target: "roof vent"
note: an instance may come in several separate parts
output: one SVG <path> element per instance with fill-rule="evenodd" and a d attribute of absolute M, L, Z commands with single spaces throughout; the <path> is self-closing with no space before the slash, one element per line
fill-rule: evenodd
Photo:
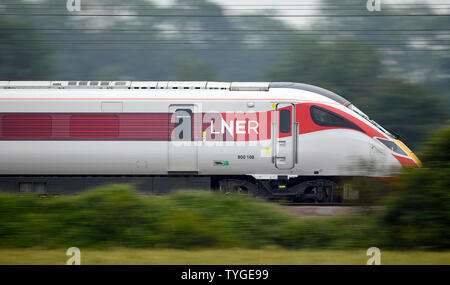
<path fill-rule="evenodd" d="M 269 89 L 269 82 L 232 82 L 231 85 L 230 90 L 233 91 L 268 91 Z"/>
<path fill-rule="evenodd" d="M 112 82 L 112 85 L 117 88 L 127 88 L 131 86 L 131 82 L 129 81 L 114 81 L 116 82 Z"/>
<path fill-rule="evenodd" d="M 231 83 L 229 82 L 208 82 L 206 88 L 212 90 L 229 90 L 231 85 Z"/>
<path fill-rule="evenodd" d="M 7 88 L 20 89 L 53 88 L 64 89 L 68 88 L 79 89 L 92 88 L 103 89 L 101 88 L 116 89 L 120 89 L 124 88 L 129 89 L 160 89 L 183 90 L 203 90 L 201 89 L 218 90 L 247 91 L 269 91 L 269 83 L 259 82 L 217 82 L 195 81 L 114 81 L 0 81 L 0 88 Z"/>
<path fill-rule="evenodd" d="M 167 83 L 167 88 L 170 89 L 180 89 L 184 90 L 189 89 L 205 89 L 206 87 L 207 82 L 203 82 L 199 81 L 198 82 L 194 81 L 195 82 L 183 81 L 172 81 Z"/>

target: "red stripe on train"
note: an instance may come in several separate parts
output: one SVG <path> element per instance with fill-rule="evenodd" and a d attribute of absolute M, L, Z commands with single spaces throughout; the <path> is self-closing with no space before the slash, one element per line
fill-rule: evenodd
<path fill-rule="evenodd" d="M 33 113 L 18 114 L 14 113 L 2 113 L 0 117 L 0 140 L 136 140 L 167 141 L 171 140 L 171 135 L 174 128 L 174 124 L 169 113 Z M 272 110 L 263 112 L 235 113 L 213 113 L 193 114 L 192 131 L 193 129 L 192 140 L 201 141 L 205 132 L 207 140 L 228 141 L 254 141 L 271 139 L 271 124 L 280 113 Z M 302 103 L 296 105 L 296 112 L 295 121 L 299 123 L 299 133 L 303 134 L 332 129 L 343 129 L 339 127 L 327 127 L 319 126 L 312 121 L 310 113 L 310 106 L 316 105 L 326 108 L 344 117 L 358 125 L 369 136 L 385 137 L 384 135 L 350 115 L 336 108 L 323 104 Z M 292 136 L 292 129 L 284 134 L 280 129 L 277 137 Z M 292 111 L 292 107 L 286 107 L 279 110 L 288 110 Z"/>
<path fill-rule="evenodd" d="M 366 135 L 367 135 L 371 138 L 375 136 L 387 139 L 385 135 L 375 129 L 349 114 L 339 109 L 325 104 L 311 103 L 305 103 L 301 104 L 296 104 L 296 118 L 300 125 L 299 129 L 300 134 L 304 134 L 314 132 L 325 130 L 338 129 L 348 129 L 350 128 L 338 127 L 330 127 L 320 126 L 314 123 L 312 119 L 310 110 L 311 106 L 317 106 L 322 107 L 335 113 L 343 117 L 352 122 L 362 129 Z M 350 129 L 356 131 L 358 130 Z"/>

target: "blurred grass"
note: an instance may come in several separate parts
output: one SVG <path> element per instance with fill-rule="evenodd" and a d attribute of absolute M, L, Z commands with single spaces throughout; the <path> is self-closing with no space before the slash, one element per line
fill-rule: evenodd
<path fill-rule="evenodd" d="M 130 185 L 111 185 L 89 191 L 79 197 L 65 197 L 50 199 L 39 199 L 31 195 L 20 196 L 0 194 L 0 248 L 40 247 L 51 248 L 66 248 L 70 246 L 101 249 L 115 247 L 162 248 L 189 249 L 196 248 L 258 248 L 273 245 L 289 248 L 366 248 L 375 244 L 373 217 L 362 216 L 317 218 L 318 217 L 297 217 L 272 204 L 241 196 L 228 196 L 211 193 L 181 192 L 161 197 L 138 194 Z"/>
<path fill-rule="evenodd" d="M 266 248 L 257 250 L 247 249 L 188 250 L 159 249 L 148 250 L 115 248 L 107 251 L 101 250 L 89 250 L 81 249 L 81 265 L 88 265 L 217 265 L 335 265 L 365 265 L 368 259 L 365 249 L 357 250 L 289 250 L 277 248 Z M 31 249 L 2 249 L 0 253 L 0 265 L 64 265 L 69 257 L 65 255 L 65 249 L 53 250 Z M 394 251 L 387 251 L 381 250 L 381 265 L 450 265 L 450 252 Z"/>

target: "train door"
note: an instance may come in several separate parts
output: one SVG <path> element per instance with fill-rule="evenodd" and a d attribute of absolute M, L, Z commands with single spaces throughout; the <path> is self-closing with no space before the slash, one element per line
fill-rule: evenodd
<path fill-rule="evenodd" d="M 295 130 L 295 108 L 293 104 L 277 104 L 276 111 L 277 114 L 276 119 L 276 125 L 274 138 L 275 152 L 275 166 L 279 169 L 285 170 L 292 169 L 296 162 L 296 155 L 297 149 L 296 145 L 297 141 L 297 133 Z"/>
<path fill-rule="evenodd" d="M 198 156 L 197 154 L 198 150 L 194 138 L 194 132 L 193 128 L 196 109 L 196 105 L 169 105 L 169 117 L 170 115 L 169 125 L 170 135 L 169 133 L 168 160 L 168 172 L 195 173 L 198 171 Z"/>

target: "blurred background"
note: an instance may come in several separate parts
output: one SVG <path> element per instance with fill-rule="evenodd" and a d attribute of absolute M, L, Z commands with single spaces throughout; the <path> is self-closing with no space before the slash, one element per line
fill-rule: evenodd
<path fill-rule="evenodd" d="M 381 124 L 400 134 L 407 145 L 416 148 L 433 129 L 447 121 L 450 104 L 449 56 L 450 28 L 450 2 L 434 0 L 382 1 L 381 11 L 368 12 L 365 0 L 334 1 L 330 0 L 284 1 L 190 0 L 142 0 L 116 1 L 80 0 L 81 11 L 68 12 L 65 0 L 0 0 L 0 80 L 183 80 L 250 81 L 292 81 L 312 84 L 329 89 L 345 97 Z"/>
<path fill-rule="evenodd" d="M 376 121 L 399 134 L 404 142 L 418 153 L 425 167 L 405 170 L 395 185 L 374 186 L 363 181 L 360 185 L 365 194 L 365 206 L 357 208 L 320 208 L 297 210 L 249 198 L 206 193 L 178 193 L 162 197 L 137 194 L 132 185 L 105 186 L 78 197 L 63 197 L 56 199 L 37 199 L 33 196 L 0 195 L 0 264 L 64 264 L 67 258 L 61 248 L 82 247 L 84 264 L 366 264 L 366 248 L 374 246 L 382 248 L 382 264 L 450 264 L 450 134 L 449 121 L 450 99 L 450 2 L 437 0 L 381 0 L 381 11 L 368 12 L 365 0 L 279 0 L 182 0 L 139 0 L 115 1 L 81 0 L 81 11 L 67 12 L 66 0 L 0 0 L 0 80 L 67 80 L 290 81 L 313 84 L 334 91 L 352 102 Z M 371 199 L 380 191 L 389 194 L 380 199 Z M 105 248 L 120 248 L 105 253 Z"/>

